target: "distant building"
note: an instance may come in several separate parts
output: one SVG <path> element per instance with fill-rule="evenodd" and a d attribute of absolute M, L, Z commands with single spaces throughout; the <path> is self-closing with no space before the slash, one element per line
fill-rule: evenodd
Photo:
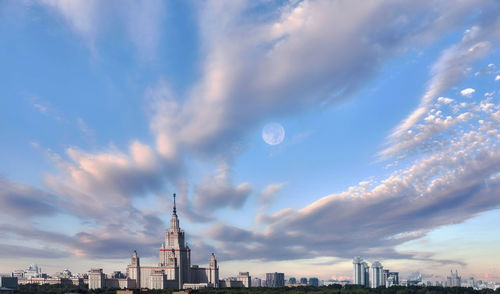
<path fill-rule="evenodd" d="M 461 285 L 461 278 L 462 277 L 458 276 L 458 272 L 456 269 L 456 272 L 450 271 L 451 275 L 447 277 L 446 287 L 460 287 Z"/>
<path fill-rule="evenodd" d="M 244 287 L 248 288 L 252 286 L 251 283 L 251 275 L 250 277 L 249 272 L 240 272 L 237 278 L 237 280 L 242 282 L 243 286 Z"/>
<path fill-rule="evenodd" d="M 284 279 L 284 273 L 280 273 L 274 272 L 276 273 L 266 273 L 266 285 L 267 287 L 276 288 L 283 287 L 285 286 Z"/>
<path fill-rule="evenodd" d="M 380 286 L 385 286 L 383 272 L 383 267 L 381 263 L 377 261 L 376 261 L 372 264 L 371 286 L 372 288 L 376 288 Z"/>
<path fill-rule="evenodd" d="M 309 284 L 307 285 L 312 286 L 318 287 L 319 286 L 319 282 L 318 278 L 314 277 L 310 278 L 309 279 Z"/>
<path fill-rule="evenodd" d="M 395 285 L 399 285 L 399 273 L 397 272 L 389 272 L 388 275 L 386 283 L 386 287 L 390 287 Z"/>
<path fill-rule="evenodd" d="M 230 277 L 219 281 L 219 287 L 222 288 L 240 288 L 244 287 L 243 282 L 234 277 Z"/>
<path fill-rule="evenodd" d="M 302 284 L 307 285 L 308 283 L 308 279 L 304 277 L 300 278 L 300 284 Z"/>
<path fill-rule="evenodd" d="M 359 257 L 355 257 L 353 260 L 353 284 L 362 285 L 369 287 L 370 285 L 369 280 L 370 282 L 369 275 L 369 268 L 368 264 Z"/>
<path fill-rule="evenodd" d="M 290 277 L 288 283 L 289 284 L 296 284 L 297 282 L 295 277 Z"/>
<path fill-rule="evenodd" d="M 3 289 L 4 293 L 8 293 L 18 289 L 18 279 L 17 277 L 1 276 L 0 277 L 0 289 Z"/>
<path fill-rule="evenodd" d="M 389 270 L 388 269 L 384 269 L 383 272 L 383 278 L 382 282 L 383 286 L 386 286 L 387 288 L 387 282 L 389 274 Z"/>
<path fill-rule="evenodd" d="M 262 279 L 256 277 L 254 278 L 253 278 L 251 283 L 252 287 L 261 287 L 262 283 Z"/>

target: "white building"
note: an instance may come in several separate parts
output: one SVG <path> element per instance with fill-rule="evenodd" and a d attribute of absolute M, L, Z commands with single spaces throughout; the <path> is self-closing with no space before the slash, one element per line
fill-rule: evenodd
<path fill-rule="evenodd" d="M 237 280 L 242 282 L 243 286 L 244 287 L 248 288 L 252 286 L 251 279 L 251 275 L 250 277 L 249 272 L 239 272 L 239 274 L 237 278 Z"/>
<path fill-rule="evenodd" d="M 373 264 L 372 262 L 372 267 L 371 274 L 372 272 L 371 279 L 371 286 L 372 288 L 376 288 L 380 286 L 385 286 L 384 278 L 383 267 L 381 263 L 377 261 L 376 260 Z"/>
<path fill-rule="evenodd" d="M 180 229 L 178 216 L 176 212 L 175 195 L 174 193 L 174 203 L 172 216 L 170 226 L 165 235 L 165 243 L 160 246 L 159 253 L 160 261 L 158 265 L 145 266 L 140 264 L 140 258 L 135 250 L 132 256 L 131 261 L 127 268 L 127 279 L 132 281 L 129 283 L 123 282 L 120 284 L 128 284 L 128 288 L 138 288 L 161 289 L 172 288 L 176 289 L 191 288 L 219 287 L 219 270 L 216 259 L 214 254 L 212 253 L 209 260 L 209 267 L 203 268 L 196 265 L 191 265 L 191 250 L 185 243 L 185 235 L 184 231 Z M 121 279 L 107 279 L 98 271 L 89 273 L 89 289 L 109 287 L 110 284 L 117 285 Z M 103 282 L 102 279 L 109 280 Z"/>
<path fill-rule="evenodd" d="M 251 286 L 254 287 L 261 287 L 262 281 L 262 279 L 255 277 L 254 277 L 251 282 Z"/>
<path fill-rule="evenodd" d="M 353 284 L 363 285 L 367 287 L 370 286 L 369 281 L 369 268 L 368 264 L 359 257 L 355 257 L 353 260 L 353 266 L 354 270 L 353 275 Z"/>

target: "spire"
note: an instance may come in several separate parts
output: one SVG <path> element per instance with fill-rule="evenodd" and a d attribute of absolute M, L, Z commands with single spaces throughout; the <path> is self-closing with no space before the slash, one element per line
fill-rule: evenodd
<path fill-rule="evenodd" d="M 173 210 L 173 214 L 176 215 L 176 203 L 175 198 L 176 200 L 176 195 L 174 192 L 173 196 L 174 202 Z"/>
<path fill-rule="evenodd" d="M 176 195 L 174 192 L 173 196 L 174 200 L 173 212 L 170 224 L 170 231 L 175 232 L 179 232 L 180 228 L 179 227 L 179 222 L 178 217 L 176 213 L 176 205 L 175 201 Z"/>

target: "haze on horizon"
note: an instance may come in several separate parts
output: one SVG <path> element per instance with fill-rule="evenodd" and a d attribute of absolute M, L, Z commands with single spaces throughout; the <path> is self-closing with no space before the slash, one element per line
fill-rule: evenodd
<path fill-rule="evenodd" d="M 209 251 L 217 253 L 222 278 L 248 270 L 253 277 L 276 271 L 299 278 L 316 276 L 321 279 L 352 277 L 352 258 L 358 255 L 370 261 L 380 260 L 385 267 L 401 273 L 402 278 L 418 270 L 431 280 L 443 280 L 452 268 L 464 277 L 500 281 L 500 232 L 500 132 L 500 2 L 481 0 L 445 1 L 362 1 L 333 0 L 273 1 L 181 1 L 9 0 L 0 2 L 0 197 L 0 272 L 10 272 L 36 262 L 49 274 L 67 268 L 80 273 L 101 266 L 107 272 L 124 269 L 133 250 L 137 250 L 144 264 L 157 262 L 156 252 L 163 240 L 172 209 L 171 193 L 177 193 L 179 219 L 193 253 L 193 263 L 206 264 Z"/>

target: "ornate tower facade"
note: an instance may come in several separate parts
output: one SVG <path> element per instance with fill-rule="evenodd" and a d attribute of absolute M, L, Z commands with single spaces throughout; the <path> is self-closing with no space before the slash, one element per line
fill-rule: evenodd
<path fill-rule="evenodd" d="M 132 279 L 136 279 L 136 287 L 140 289 L 141 287 L 141 276 L 140 259 L 135 249 L 131 258 L 131 263 L 127 268 L 127 276 Z"/>
<path fill-rule="evenodd" d="M 213 254 L 212 252 L 209 264 L 209 270 L 208 283 L 209 283 L 213 284 L 215 288 L 218 288 L 219 286 L 219 274 L 217 262 L 214 252 Z"/>
<path fill-rule="evenodd" d="M 176 211 L 176 204 L 175 199 L 176 195 L 174 193 L 174 206 L 169 228 L 166 232 L 165 241 L 160 250 L 160 266 L 167 267 L 175 269 L 176 277 L 178 280 L 180 290 L 183 284 L 191 280 L 190 275 L 190 270 L 191 266 L 190 261 L 190 250 L 185 243 L 185 236 L 184 231 L 180 229 L 178 217 Z"/>

